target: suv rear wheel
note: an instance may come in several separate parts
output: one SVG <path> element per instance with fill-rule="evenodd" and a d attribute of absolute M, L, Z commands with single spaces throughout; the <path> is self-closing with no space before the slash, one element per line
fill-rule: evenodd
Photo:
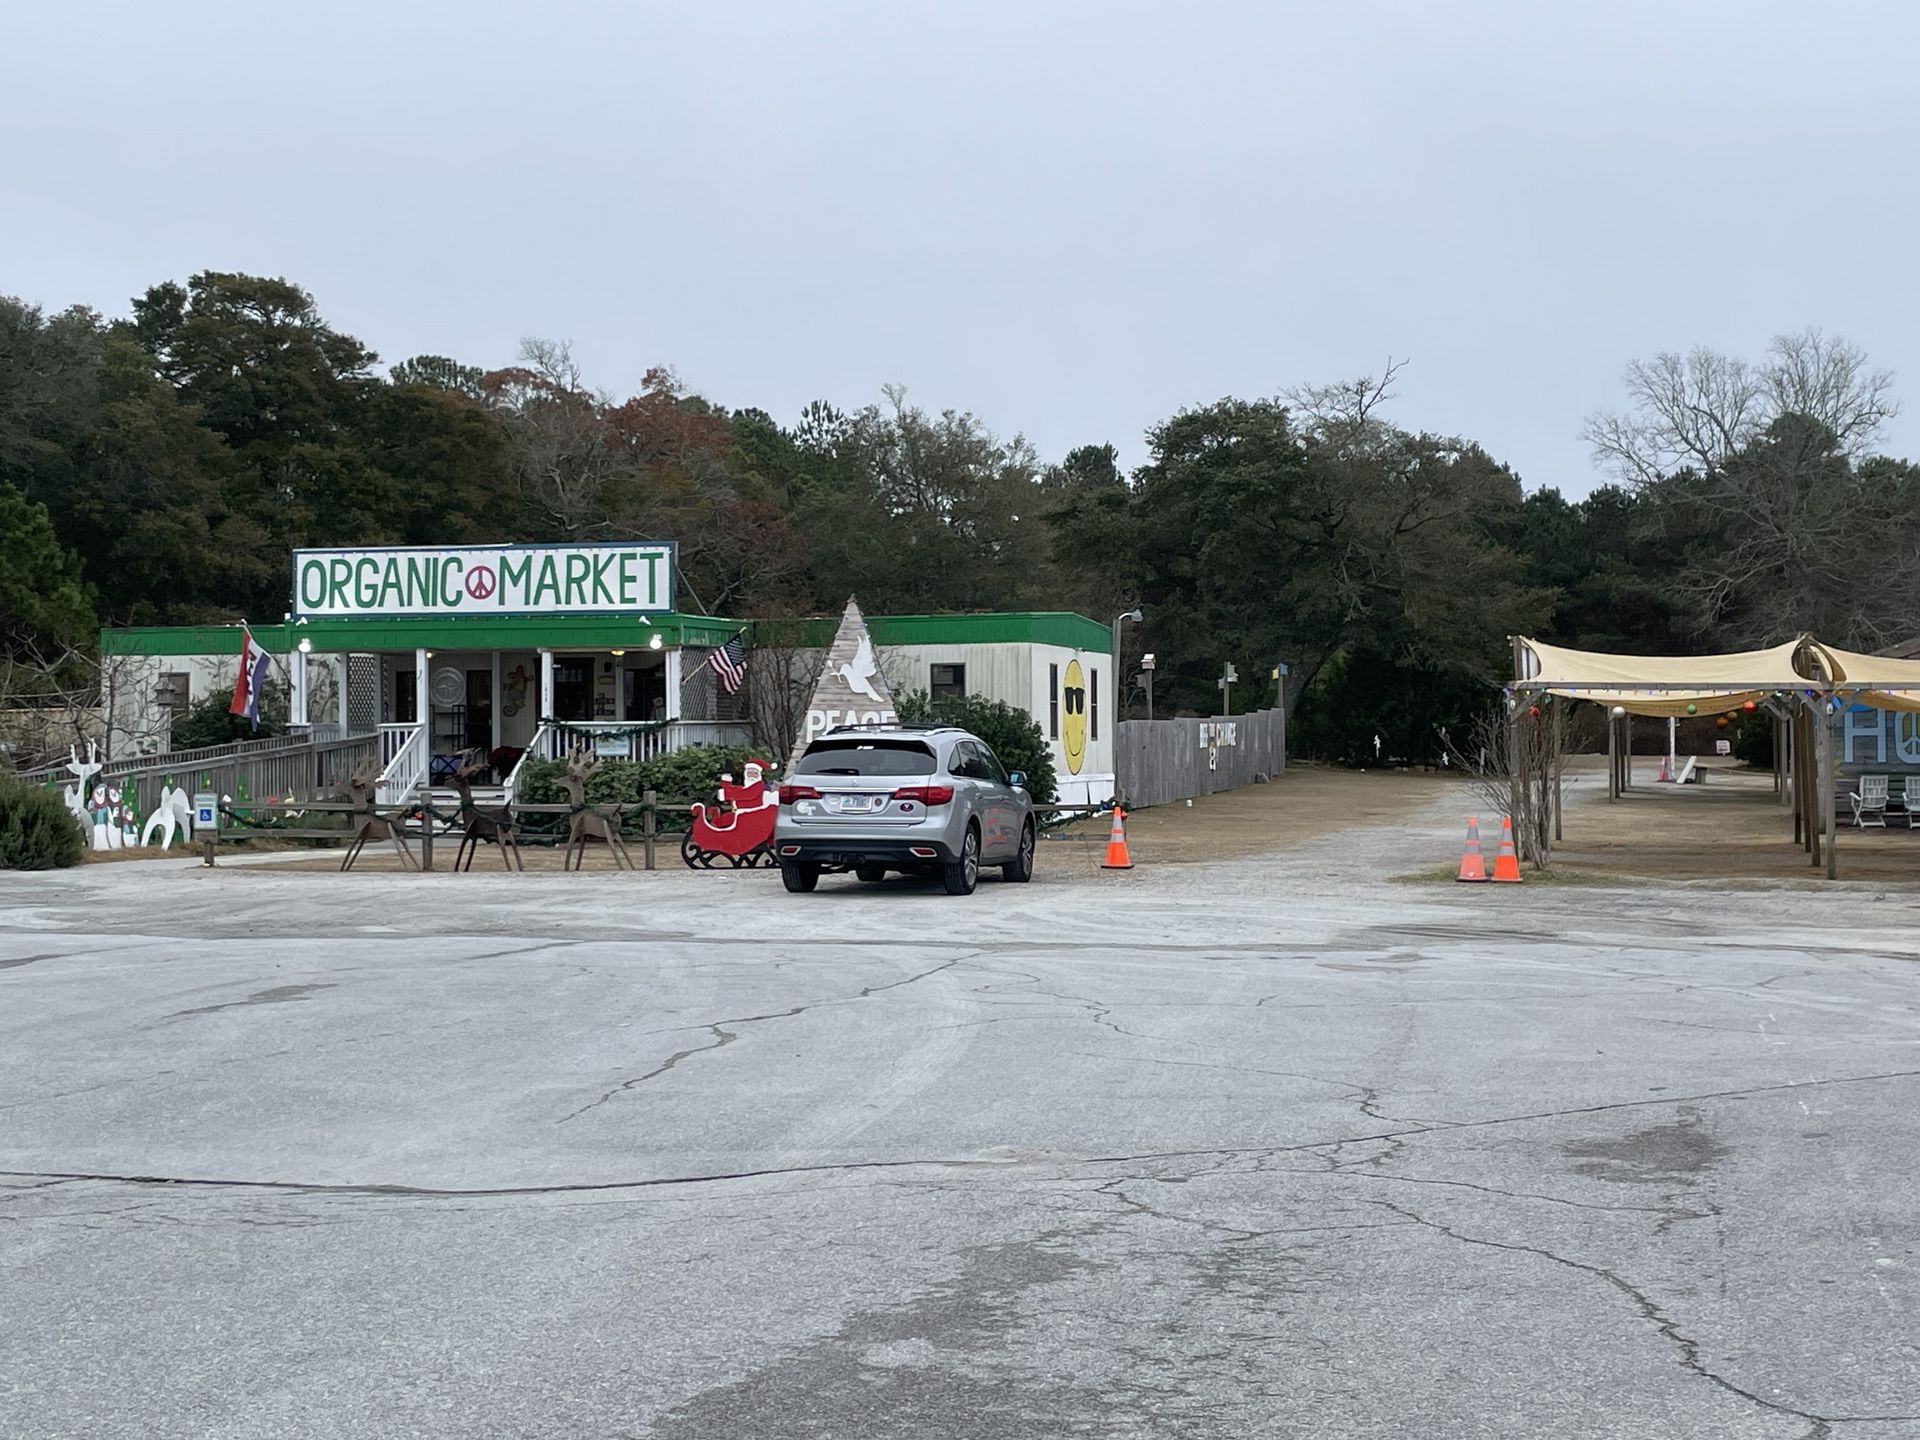
<path fill-rule="evenodd" d="M 810 893 L 816 889 L 820 875 L 818 865 L 781 861 L 780 868 L 785 890 L 795 893 Z"/>
<path fill-rule="evenodd" d="M 1003 880 L 1014 883 L 1027 883 L 1033 875 L 1036 844 L 1036 831 L 1030 819 L 1023 827 L 1018 851 L 1014 860 L 1001 866 Z"/>
<path fill-rule="evenodd" d="M 966 831 L 959 859 L 943 866 L 943 879 L 948 895 L 960 896 L 972 894 L 977 886 L 980 850 L 980 834 L 977 826 L 970 823 Z"/>

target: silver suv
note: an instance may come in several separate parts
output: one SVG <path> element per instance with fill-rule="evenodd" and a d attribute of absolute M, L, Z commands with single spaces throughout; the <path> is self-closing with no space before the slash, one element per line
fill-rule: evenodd
<path fill-rule="evenodd" d="M 1032 876 L 1036 832 L 1031 799 L 1018 772 L 1010 776 L 984 741 L 959 727 L 898 725 L 838 727 L 811 743 L 780 788 L 774 850 L 788 891 L 812 892 L 822 873 L 852 872 L 863 882 L 878 882 L 890 872 L 938 872 L 950 895 L 972 894 L 982 864 L 998 864 L 1005 879 L 1024 883 Z"/>

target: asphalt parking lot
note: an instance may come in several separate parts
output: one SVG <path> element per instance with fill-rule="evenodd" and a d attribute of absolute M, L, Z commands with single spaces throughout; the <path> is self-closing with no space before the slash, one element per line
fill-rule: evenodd
<path fill-rule="evenodd" d="M 1385 878 L 1444 858 L 1458 807 L 1444 803 L 1396 825 L 1353 829 L 1256 859 L 1101 875 L 1081 867 L 956 899 L 904 882 L 791 896 L 759 874 L 328 875 L 138 863 L 0 881 L 0 1433 L 11 1436 L 969 1437 L 1139 1436 L 1762 1437 L 1880 1440 L 1920 1435 L 1920 1287 L 1916 1287 L 1920 895 L 1897 887 L 1415 886 Z"/>

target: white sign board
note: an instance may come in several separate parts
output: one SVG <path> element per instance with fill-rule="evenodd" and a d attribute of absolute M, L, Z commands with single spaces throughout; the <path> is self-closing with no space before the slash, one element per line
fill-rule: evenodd
<path fill-rule="evenodd" d="M 293 559 L 294 614 L 299 617 L 383 617 L 441 615 L 621 614 L 673 609 L 675 552 L 673 543 L 636 542 L 577 546 L 477 546 L 295 551 Z"/>

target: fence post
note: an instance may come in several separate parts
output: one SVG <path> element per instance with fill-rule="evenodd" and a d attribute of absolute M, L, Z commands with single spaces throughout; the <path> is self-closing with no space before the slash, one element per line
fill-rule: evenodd
<path fill-rule="evenodd" d="M 422 826 L 421 846 L 422 850 L 421 868 L 423 872 L 431 872 L 434 868 L 434 819 L 431 807 L 431 799 L 423 787 L 421 804 Z"/>
<path fill-rule="evenodd" d="M 657 828 L 656 792 L 649 788 L 644 794 L 643 837 L 645 869 L 650 872 L 656 870 L 655 851 Z"/>

